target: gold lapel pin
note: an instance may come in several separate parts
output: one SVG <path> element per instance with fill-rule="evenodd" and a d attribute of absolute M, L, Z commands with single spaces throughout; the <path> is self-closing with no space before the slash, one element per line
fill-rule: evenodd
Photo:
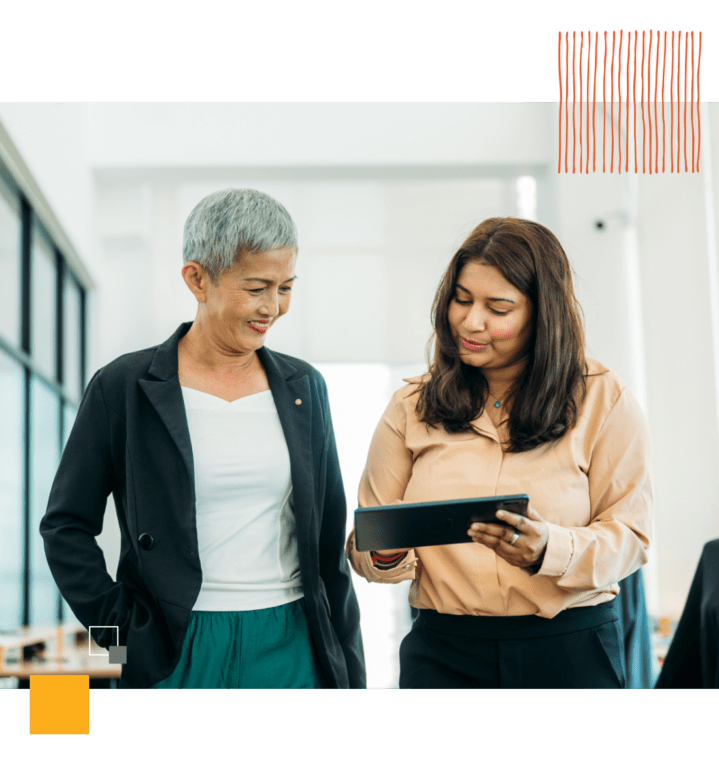
<path fill-rule="evenodd" d="M 295 402 L 296 405 L 300 405 L 302 404 L 302 400 L 300 399 L 296 399 Z"/>

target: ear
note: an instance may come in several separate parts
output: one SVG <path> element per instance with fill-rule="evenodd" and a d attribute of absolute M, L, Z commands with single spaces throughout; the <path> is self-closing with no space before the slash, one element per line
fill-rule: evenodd
<path fill-rule="evenodd" d="M 207 290 L 209 283 L 209 276 L 204 268 L 199 264 L 195 262 L 186 262 L 182 268 L 182 276 L 189 289 L 198 302 L 203 303 L 206 299 Z"/>

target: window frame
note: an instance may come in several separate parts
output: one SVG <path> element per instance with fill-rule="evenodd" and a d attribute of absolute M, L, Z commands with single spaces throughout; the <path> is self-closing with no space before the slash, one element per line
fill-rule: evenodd
<path fill-rule="evenodd" d="M 31 519 L 32 486 L 31 477 L 33 403 L 31 399 L 31 384 L 33 377 L 45 384 L 55 395 L 58 411 L 58 428 L 56 437 L 60 455 L 63 448 L 65 411 L 68 406 L 77 410 L 80 399 L 66 388 L 64 372 L 65 348 L 64 283 L 67 278 L 73 280 L 79 291 L 78 333 L 79 377 L 80 393 L 84 391 L 87 379 L 86 314 L 87 293 L 93 287 L 82 269 L 77 269 L 79 261 L 75 253 L 52 234 L 58 227 L 41 196 L 35 195 L 34 205 L 23 189 L 22 179 L 14 178 L 0 151 L 0 183 L 5 193 L 17 201 L 20 214 L 20 332 L 17 344 L 0 335 L 0 350 L 23 368 L 24 380 L 23 445 L 17 447 L 23 454 L 22 529 L 22 582 L 16 586 L 21 592 L 21 616 L 17 617 L 24 627 L 32 623 L 31 568 L 33 556 L 44 556 L 43 552 L 32 552 L 38 541 L 37 532 L 32 530 Z M 51 246 L 55 264 L 55 308 L 54 317 L 56 340 L 53 376 L 45 372 L 33 357 L 31 325 L 32 319 L 32 247 L 33 233 L 38 231 Z M 56 620 L 60 623 L 67 619 L 61 595 L 55 586 Z M 45 226 L 48 216 L 56 226 Z M 0 130 L 0 150 L 3 136 Z"/>

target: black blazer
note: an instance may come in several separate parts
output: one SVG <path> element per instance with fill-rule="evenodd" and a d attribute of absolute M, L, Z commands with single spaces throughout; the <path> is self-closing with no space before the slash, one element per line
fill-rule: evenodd
<path fill-rule="evenodd" d="M 192 448 L 178 375 L 178 341 L 192 325 L 185 322 L 164 344 L 120 357 L 97 372 L 88 385 L 61 460 L 40 527 L 50 568 L 63 596 L 82 625 L 119 626 L 119 645 L 127 645 L 127 664 L 123 666 L 120 687 L 148 687 L 170 675 L 177 661 L 202 578 L 198 549 Z M 346 505 L 324 380 L 316 369 L 303 361 L 262 348 L 257 353 L 265 369 L 289 451 L 301 579 L 313 641 L 328 687 L 362 689 L 366 684 L 358 605 L 344 551 Z M 113 493 L 121 535 L 121 549 L 116 581 L 108 574 L 102 552 L 94 539 L 102 529 L 107 497 Z M 118 643 L 115 631 L 98 632 L 99 643 L 105 647 Z"/>

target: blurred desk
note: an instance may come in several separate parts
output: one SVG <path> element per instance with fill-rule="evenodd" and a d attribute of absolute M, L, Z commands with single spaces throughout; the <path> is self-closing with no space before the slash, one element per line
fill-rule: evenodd
<path fill-rule="evenodd" d="M 683 612 L 656 683 L 656 688 L 719 688 L 719 538 L 705 544 Z"/>
<path fill-rule="evenodd" d="M 84 674 L 96 681 L 107 681 L 119 679 L 121 672 L 121 664 L 110 664 L 106 655 L 98 656 L 90 655 L 88 645 L 88 632 L 78 623 L 69 623 L 58 626 L 33 626 L 0 633 L 0 678 L 17 678 L 21 683 L 21 687 L 26 687 L 31 675 L 46 674 Z M 93 653 L 107 653 L 93 643 Z"/>

